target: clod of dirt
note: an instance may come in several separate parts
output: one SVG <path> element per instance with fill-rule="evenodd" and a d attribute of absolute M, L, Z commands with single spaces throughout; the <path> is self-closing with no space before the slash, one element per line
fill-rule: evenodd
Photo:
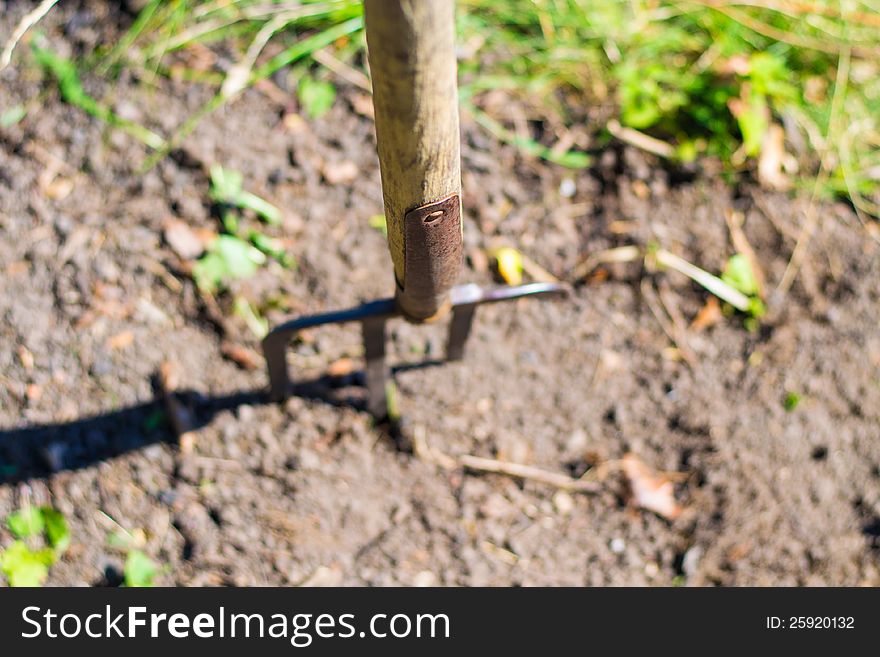
<path fill-rule="evenodd" d="M 349 160 L 338 162 L 326 162 L 322 168 L 322 174 L 326 182 L 333 185 L 351 184 L 359 175 L 359 169 L 356 163 Z"/>
<path fill-rule="evenodd" d="M 204 251 L 206 246 L 201 236 L 186 223 L 176 219 L 170 218 L 166 220 L 163 235 L 165 240 L 175 253 L 183 260 L 191 260 L 200 256 Z"/>

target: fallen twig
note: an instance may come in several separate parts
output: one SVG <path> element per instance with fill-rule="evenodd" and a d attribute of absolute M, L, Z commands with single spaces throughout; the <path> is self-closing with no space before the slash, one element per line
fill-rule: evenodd
<path fill-rule="evenodd" d="M 570 277 L 572 281 L 576 282 L 590 274 L 598 266 L 604 264 L 631 262 L 642 258 L 642 251 L 639 246 L 631 245 L 603 250 L 590 255 L 573 269 Z"/>
<path fill-rule="evenodd" d="M 542 267 L 533 260 L 524 254 L 521 254 L 521 262 L 523 272 L 529 275 L 534 281 L 549 283 L 556 283 L 560 282 L 558 278 Z"/>
<path fill-rule="evenodd" d="M 534 481 L 552 486 L 568 491 L 586 493 L 595 493 L 601 490 L 601 485 L 594 481 L 586 481 L 582 479 L 575 479 L 565 475 L 527 465 L 507 462 L 470 455 L 460 455 L 457 460 L 466 469 L 497 474 L 502 474 L 516 478 Z"/>
<path fill-rule="evenodd" d="M 367 75 L 344 62 L 335 56 L 329 49 L 325 47 L 315 51 L 312 55 L 314 59 L 346 81 L 356 86 L 369 93 L 372 93 L 372 86 L 370 80 Z"/>
<path fill-rule="evenodd" d="M 276 16 L 263 25 L 249 46 L 245 55 L 241 61 L 237 62 L 230 68 L 222 85 L 220 95 L 228 99 L 237 95 L 248 85 L 254 65 L 258 57 L 271 38 L 280 30 L 299 16 L 299 12 L 286 12 Z"/>
<path fill-rule="evenodd" d="M 731 237 L 731 241 L 736 251 L 744 255 L 748 261 L 754 276 L 757 285 L 758 295 L 763 299 L 766 282 L 766 280 L 763 270 L 760 265 L 755 252 L 745 235 L 742 226 L 744 221 L 744 217 L 742 213 L 728 209 L 725 213 L 725 217 Z"/>
<path fill-rule="evenodd" d="M 427 462 L 435 464 L 445 469 L 450 470 L 454 469 L 458 466 L 458 462 L 452 457 L 431 447 L 427 442 L 425 427 L 417 424 L 413 429 L 412 433 L 413 441 L 413 453 L 418 457 Z"/>
<path fill-rule="evenodd" d="M 820 190 L 824 185 L 829 177 L 831 168 L 829 162 L 831 154 L 831 148 L 827 146 L 820 159 L 820 169 L 814 183 L 805 220 L 793 251 L 782 278 L 773 293 L 774 301 L 783 298 L 789 291 L 806 257 L 811 239 L 819 223 L 819 215 L 817 205 Z M 828 137 L 831 137 L 836 124 L 848 81 L 851 51 L 847 45 L 840 51 L 828 126 Z"/>
<path fill-rule="evenodd" d="M 630 145 L 663 158 L 670 159 L 675 156 L 675 149 L 672 145 L 631 128 L 622 126 L 616 119 L 612 119 L 605 126 L 611 134 L 618 139 Z"/>
<path fill-rule="evenodd" d="M 179 446 L 182 452 L 187 453 L 191 452 L 195 445 L 197 423 L 193 412 L 175 393 L 178 386 L 177 374 L 170 362 L 164 362 L 160 368 L 156 380 L 163 399 L 172 428 L 178 440 Z"/>
<path fill-rule="evenodd" d="M 674 299 L 668 283 L 665 279 L 658 281 L 658 295 L 660 302 L 671 320 L 676 343 L 682 356 L 688 364 L 693 368 L 696 364 L 697 360 L 690 346 L 687 336 L 687 323 L 677 305 Z"/>
<path fill-rule="evenodd" d="M 653 255 L 657 264 L 673 269 L 692 279 L 707 290 L 733 306 L 743 312 L 749 312 L 751 302 L 747 296 L 715 276 L 664 249 L 658 249 Z"/>
<path fill-rule="evenodd" d="M 18 24 L 10 37 L 6 43 L 0 58 L 0 72 L 10 64 L 13 52 L 15 48 L 25 33 L 45 16 L 59 0 L 44 0 L 36 8 L 24 16 Z"/>
<path fill-rule="evenodd" d="M 648 308 L 660 325 L 663 331 L 676 348 L 683 359 L 693 368 L 696 361 L 687 344 L 677 330 L 673 322 L 663 309 L 663 305 L 649 278 L 643 278 L 640 285 L 642 297 Z"/>

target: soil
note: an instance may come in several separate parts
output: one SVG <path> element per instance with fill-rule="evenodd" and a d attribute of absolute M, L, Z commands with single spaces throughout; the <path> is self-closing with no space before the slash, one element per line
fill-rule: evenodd
<path fill-rule="evenodd" d="M 249 370 L 222 355 L 224 343 L 257 353 L 258 341 L 230 310 L 230 293 L 217 299 L 226 320 L 207 310 L 182 260 L 162 237 L 169 217 L 196 228 L 219 229 L 208 196 L 207 167 L 216 162 L 244 174 L 245 187 L 284 208 L 284 225 L 276 230 L 298 261 L 295 270 L 272 265 L 233 287 L 278 322 L 287 316 L 340 308 L 390 293 L 393 275 L 383 237 L 367 220 L 383 211 L 373 129 L 360 92 L 341 83 L 334 109 L 316 122 L 293 121 L 276 94 L 253 88 L 203 121 L 180 149 L 143 174 L 148 151 L 135 140 L 62 102 L 51 85 L 20 56 L 2 75 L 0 106 L 41 99 L 24 120 L 0 131 L 0 408 L 0 518 L 26 503 L 52 503 L 71 523 L 72 547 L 50 571 L 49 585 L 118 585 L 125 555 L 107 543 L 109 534 L 124 527 L 163 568 L 160 583 L 175 585 L 875 585 L 880 584 L 880 262 L 877 248 L 846 204 L 821 204 L 806 260 L 789 294 L 775 302 L 756 331 L 733 315 L 702 331 L 688 329 L 677 351 L 655 315 L 659 299 L 687 325 L 706 303 L 709 294 L 682 276 L 629 263 L 601 267 L 566 301 L 525 301 L 480 309 L 465 362 L 399 371 L 395 376 L 407 431 L 445 455 L 474 454 L 579 476 L 590 467 L 603 474 L 598 494 L 564 493 L 544 484 L 444 467 L 419 453 L 403 452 L 366 414 L 356 371 L 341 382 L 324 377 L 331 365 L 363 353 L 356 325 L 321 329 L 291 347 L 291 367 L 314 383 L 281 405 L 266 400 L 264 366 Z M 585 256 L 613 246 L 655 243 L 710 271 L 719 272 L 733 251 L 725 214 L 738 210 L 771 290 L 780 282 L 809 209 L 809 198 L 765 192 L 744 182 L 733 188 L 712 176 L 672 170 L 643 153 L 613 143 L 599 152 L 593 169 L 575 173 L 528 157 L 490 138 L 463 116 L 463 192 L 467 266 L 461 279 L 489 283 L 484 249 L 509 244 L 564 280 Z M 124 115 L 166 134 L 211 97 L 201 86 L 127 71 L 114 86 L 85 75 L 85 88 Z M 114 40 L 129 17 L 97 1 L 62 3 L 40 26 L 55 49 L 71 55 Z M 681 472 L 674 493 L 685 511 L 673 521 L 634 507 L 615 461 L 630 451 L 657 470 Z M 198 425 L 191 451 L 181 450 L 152 381 L 163 363 L 171 363 Z M 388 347 L 394 363 L 415 362 L 439 353 L 443 328 L 394 324 Z M 10 3 L 0 22 L 0 41 L 5 41 L 26 3 Z M 358 170 L 352 181 L 332 175 L 350 161 Z M 0 546 L 13 540 L 4 526 Z"/>

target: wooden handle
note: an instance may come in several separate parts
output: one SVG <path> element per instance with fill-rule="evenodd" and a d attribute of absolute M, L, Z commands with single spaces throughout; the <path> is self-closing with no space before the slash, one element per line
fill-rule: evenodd
<path fill-rule="evenodd" d="M 365 0 L 366 33 L 372 79 L 376 129 L 389 245 L 396 277 L 398 306 L 406 317 L 415 321 L 425 321 L 440 315 L 448 304 L 448 291 L 455 282 L 461 267 L 462 239 L 460 212 L 460 146 L 456 62 L 454 46 L 454 0 Z"/>

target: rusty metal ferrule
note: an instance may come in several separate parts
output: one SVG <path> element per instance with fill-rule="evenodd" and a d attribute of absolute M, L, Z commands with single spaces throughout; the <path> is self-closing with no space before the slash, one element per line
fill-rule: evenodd
<path fill-rule="evenodd" d="M 441 200 L 411 209 L 405 215 L 403 224 L 404 236 L 404 285 L 397 281 L 396 301 L 401 315 L 409 321 L 417 323 L 432 322 L 444 316 L 451 308 L 449 292 L 459 276 L 462 260 L 462 230 L 459 194 L 451 194 Z"/>

